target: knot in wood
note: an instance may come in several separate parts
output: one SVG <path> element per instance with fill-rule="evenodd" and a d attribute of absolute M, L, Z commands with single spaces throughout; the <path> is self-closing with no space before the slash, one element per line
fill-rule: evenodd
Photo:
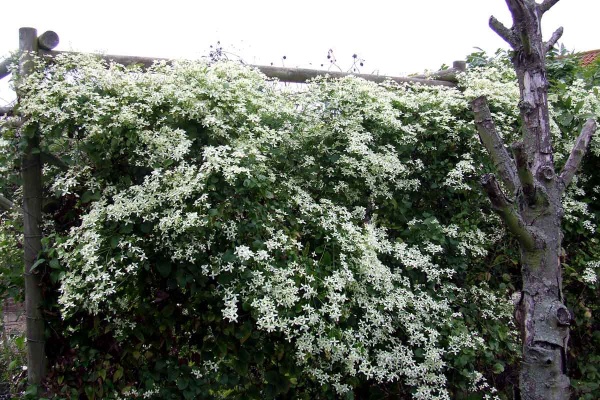
<path fill-rule="evenodd" d="M 554 169 L 550 166 L 546 165 L 547 166 L 543 166 L 538 169 L 538 177 L 539 177 L 547 181 L 550 181 L 554 179 L 555 175 Z"/>
<path fill-rule="evenodd" d="M 533 111 L 535 107 L 532 103 L 525 100 L 521 100 L 518 105 L 519 109 L 524 113 L 529 114 Z"/>
<path fill-rule="evenodd" d="M 555 346 L 564 347 L 566 338 L 568 337 L 568 326 L 570 325 L 571 315 L 567 308 L 558 300 L 546 298 L 535 305 L 534 318 L 534 331 L 535 341 L 539 343 L 544 343 Z"/>
<path fill-rule="evenodd" d="M 566 307 L 562 306 L 563 307 L 559 307 L 556 311 L 556 315 L 557 321 L 558 326 L 570 326 L 572 318 L 572 316 L 570 312 Z"/>

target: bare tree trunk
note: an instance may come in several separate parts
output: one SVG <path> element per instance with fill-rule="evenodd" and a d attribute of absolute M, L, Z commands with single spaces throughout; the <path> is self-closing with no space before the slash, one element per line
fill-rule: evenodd
<path fill-rule="evenodd" d="M 24 264 L 25 298 L 27 334 L 28 372 L 28 384 L 33 385 L 39 385 L 45 374 L 45 341 L 44 322 L 42 314 L 42 291 L 40 277 L 33 269 L 35 263 L 41 250 L 42 184 L 42 168 L 39 144 L 39 136 L 37 132 L 31 137 L 27 138 L 27 145 L 22 156 L 21 162 L 23 185 L 23 215 L 24 237 Z M 26 76 L 31 70 L 31 56 L 28 52 L 37 52 L 38 43 L 37 32 L 34 28 L 19 28 L 19 47 L 21 55 L 19 66 L 19 70 L 21 78 Z"/>
<path fill-rule="evenodd" d="M 513 159 L 496 132 L 485 97 L 475 99 L 472 104 L 480 137 L 493 160 L 504 184 L 511 193 L 507 197 L 492 174 L 484 175 L 482 182 L 494 209 L 500 215 L 509 231 L 517 237 L 520 243 L 523 287 L 516 314 L 522 337 L 523 357 L 520 375 L 520 392 L 522 399 L 533 400 L 569 399 L 570 395 L 570 381 L 566 374 L 566 362 L 569 328 L 572 317 L 563 302 L 561 265 L 560 261 L 562 234 L 561 224 L 563 213 L 561 198 L 580 163 L 596 127 L 593 119 L 586 123 L 567 163 L 559 177 L 555 172 L 548 111 L 545 54 L 562 35 L 562 28 L 558 29 L 548 42 L 543 42 L 540 23 L 543 14 L 556 4 L 559 0 L 546 0 L 539 4 L 532 0 L 505 0 L 513 17 L 513 27 L 508 29 L 492 16 L 490 20 L 490 27 L 515 50 L 512 60 L 518 79 L 521 98 L 519 106 L 523 122 L 523 139 L 512 145 Z"/>

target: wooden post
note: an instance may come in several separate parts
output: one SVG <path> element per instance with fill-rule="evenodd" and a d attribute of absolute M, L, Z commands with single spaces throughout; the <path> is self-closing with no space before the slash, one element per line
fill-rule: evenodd
<path fill-rule="evenodd" d="M 26 324 L 28 359 L 28 385 L 40 385 L 45 375 L 45 340 L 44 323 L 42 313 L 42 292 L 40 275 L 33 271 L 33 267 L 41 250 L 42 182 L 42 166 L 39 148 L 40 134 L 36 132 L 27 139 L 27 144 L 22 156 L 21 164 L 23 185 L 23 218 L 24 240 L 24 270 L 25 292 Z M 32 52 L 38 52 L 38 41 L 36 28 L 19 28 L 19 50 L 20 54 L 19 67 L 20 80 L 24 78 L 32 71 Z M 20 98 L 19 87 L 17 83 L 17 94 Z"/>
<path fill-rule="evenodd" d="M 59 36 L 53 31 L 46 31 L 37 39 L 38 43 L 38 49 L 51 50 L 56 47 L 59 43 Z"/>

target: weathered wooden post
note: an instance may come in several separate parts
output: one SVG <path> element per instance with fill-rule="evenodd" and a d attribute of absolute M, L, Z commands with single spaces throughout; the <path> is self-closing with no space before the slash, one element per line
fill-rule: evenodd
<path fill-rule="evenodd" d="M 27 138 L 27 144 L 22 155 L 21 164 L 23 187 L 24 270 L 25 292 L 26 324 L 28 362 L 28 384 L 33 385 L 39 385 L 45 374 L 45 341 L 44 322 L 42 314 L 42 290 L 40 276 L 33 271 L 33 267 L 41 250 L 42 188 L 42 166 L 39 145 L 40 138 L 38 132 L 31 132 Z M 33 28 L 19 28 L 19 35 L 19 79 L 24 79 L 32 70 L 32 59 L 33 53 L 37 53 L 38 47 L 37 31 Z M 19 85 L 17 85 L 17 96 L 20 97 Z"/>

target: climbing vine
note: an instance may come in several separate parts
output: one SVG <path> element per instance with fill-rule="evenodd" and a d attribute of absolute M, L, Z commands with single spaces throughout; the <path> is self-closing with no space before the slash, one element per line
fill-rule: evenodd
<path fill-rule="evenodd" d="M 21 82 L 18 114 L 28 116 L 18 125 L 12 117 L 0 120 L 4 194 L 17 201 L 17 153 L 32 130 L 42 133 L 40 151 L 60 161 L 45 166 L 45 246 L 38 269 L 47 286 L 48 330 L 51 366 L 45 389 L 48 396 L 71 398 L 82 392 L 89 398 L 343 398 L 400 395 L 417 399 L 480 398 L 502 398 L 515 377 L 518 348 L 511 297 L 519 286 L 518 256 L 480 189 L 477 176 L 492 168 L 476 136 L 468 100 L 486 94 L 501 134 L 512 135 L 518 123 L 518 90 L 506 58 L 485 59 L 479 55 L 456 89 L 392 84 L 378 85 L 351 77 L 335 81 L 320 77 L 298 92 L 283 91 L 258 72 L 235 62 L 156 64 L 147 71 L 108 64 L 91 56 L 60 56 L 50 65 L 39 59 L 36 71 Z M 600 189 L 592 171 L 600 149 L 596 140 L 585 172 L 565 196 L 567 287 L 584 291 L 570 302 L 576 307 L 581 337 L 591 341 L 598 261 L 597 212 L 592 202 Z M 600 114 L 598 90 L 581 79 L 558 87 L 552 96 L 556 158 L 563 162 L 585 117 Z M 589 374 L 582 365 L 581 388 L 590 391 Z M 590 243 L 585 251 L 576 244 Z"/>

